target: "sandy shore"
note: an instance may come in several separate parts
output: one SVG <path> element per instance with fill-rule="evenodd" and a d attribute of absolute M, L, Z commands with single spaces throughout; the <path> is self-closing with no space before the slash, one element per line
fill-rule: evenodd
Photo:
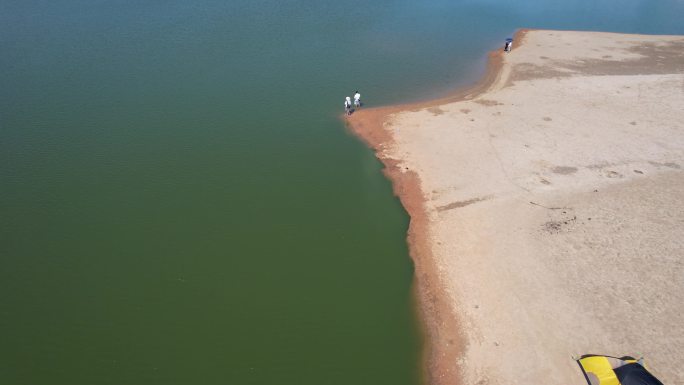
<path fill-rule="evenodd" d="M 684 37 L 548 31 L 522 31 L 517 34 L 512 53 L 491 53 L 488 74 L 474 87 L 443 99 L 418 104 L 361 110 L 348 119 L 351 129 L 375 150 L 411 218 L 408 240 L 416 266 L 416 288 L 427 336 L 426 366 L 429 384 L 586 384 L 572 356 L 584 354 L 644 355 L 653 373 L 667 384 L 684 384 L 680 361 L 684 359 L 684 55 Z"/>

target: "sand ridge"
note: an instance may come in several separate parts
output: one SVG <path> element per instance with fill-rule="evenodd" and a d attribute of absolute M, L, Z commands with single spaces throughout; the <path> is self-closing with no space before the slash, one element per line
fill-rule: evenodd
<path fill-rule="evenodd" d="M 631 35 L 565 31 L 519 31 L 512 53 L 491 53 L 487 74 L 475 87 L 436 101 L 360 111 L 348 119 L 351 129 L 375 149 L 411 218 L 409 233 L 410 252 L 416 263 L 416 289 L 428 342 L 425 358 L 429 384 L 501 384 L 530 383 L 581 384 L 584 380 L 571 356 L 584 353 L 643 354 L 664 383 L 684 383 L 684 373 L 676 365 L 684 356 L 684 197 L 684 37 Z"/>

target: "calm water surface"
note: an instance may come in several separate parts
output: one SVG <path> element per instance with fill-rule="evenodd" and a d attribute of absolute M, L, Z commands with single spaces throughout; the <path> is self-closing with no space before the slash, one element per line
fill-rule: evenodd
<path fill-rule="evenodd" d="M 344 97 L 359 87 L 369 106 L 419 99 L 471 82 L 481 74 L 486 51 L 495 48 L 518 27 L 605 30 L 627 32 L 684 34 L 682 1 L 424 1 L 382 0 L 370 2 L 245 0 L 217 1 L 0 0 L 0 384 L 416 384 L 419 380 L 418 355 L 421 345 L 411 304 L 412 268 L 404 241 L 408 220 L 370 151 L 346 133 L 338 118 Z"/>

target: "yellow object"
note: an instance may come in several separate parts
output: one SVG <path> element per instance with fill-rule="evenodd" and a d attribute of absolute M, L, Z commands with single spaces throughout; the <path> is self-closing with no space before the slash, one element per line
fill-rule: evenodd
<path fill-rule="evenodd" d="M 621 385 L 613 369 L 613 367 L 606 357 L 602 356 L 594 356 L 588 357 L 579 360 L 580 363 L 589 377 L 590 382 L 595 385 Z M 594 384 L 594 380 L 598 380 L 598 383 Z M 590 377 L 593 376 L 597 377 L 595 379 Z"/>
<path fill-rule="evenodd" d="M 577 360 L 584 373 L 589 385 L 664 385 L 646 369 L 642 360 L 637 360 L 632 357 L 626 356 L 620 358 L 600 355 L 585 355 Z"/>

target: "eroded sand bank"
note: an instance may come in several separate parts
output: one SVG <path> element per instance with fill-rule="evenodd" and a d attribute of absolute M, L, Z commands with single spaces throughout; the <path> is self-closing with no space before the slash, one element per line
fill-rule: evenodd
<path fill-rule="evenodd" d="M 350 128 L 375 149 L 412 219 L 409 234 L 410 251 L 416 263 L 416 285 L 428 339 L 426 359 L 430 384 L 499 384 L 586 384 L 572 356 L 580 354 L 644 355 L 653 372 L 666 384 L 684 384 L 680 361 L 684 359 L 684 111 L 684 37 L 557 31 L 527 31 L 518 33 L 512 53 L 492 53 L 488 74 L 477 87 L 445 99 L 413 105 L 361 110 L 349 118 Z"/>

